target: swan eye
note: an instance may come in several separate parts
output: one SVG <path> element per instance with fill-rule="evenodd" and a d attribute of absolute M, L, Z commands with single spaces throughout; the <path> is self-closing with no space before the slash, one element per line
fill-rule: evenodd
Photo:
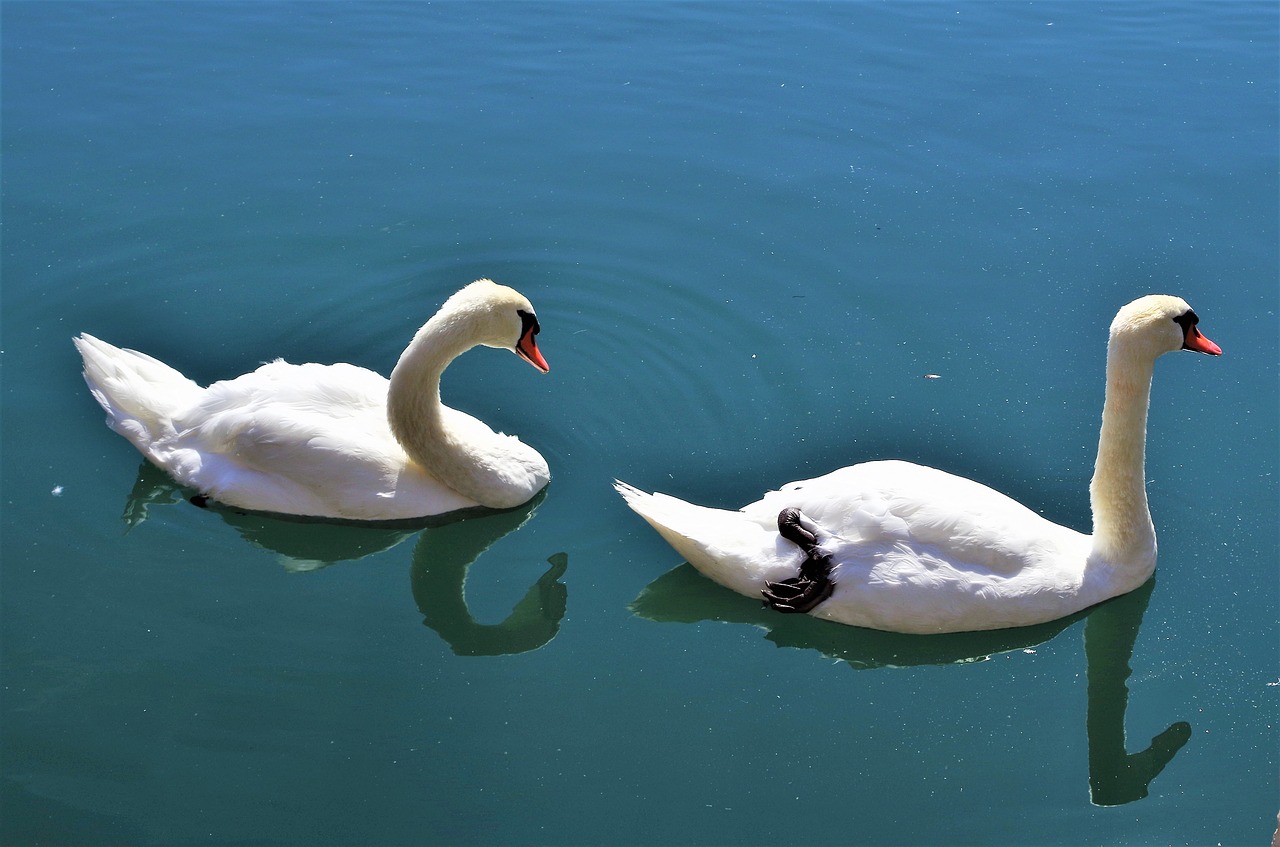
<path fill-rule="evenodd" d="M 540 331 L 540 327 L 536 315 L 521 309 L 516 311 L 521 319 L 522 323 L 521 337 L 528 335 L 531 331 L 533 335 L 537 335 Z"/>

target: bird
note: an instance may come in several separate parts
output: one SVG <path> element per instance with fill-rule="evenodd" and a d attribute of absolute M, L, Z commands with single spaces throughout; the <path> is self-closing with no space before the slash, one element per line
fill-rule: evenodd
<path fill-rule="evenodd" d="M 456 291 L 416 333 L 388 377 L 352 364 L 291 364 L 276 359 L 247 374 L 203 387 L 157 359 L 134 350 L 119 348 L 83 332 L 72 340 L 83 358 L 83 375 L 94 398 L 107 413 L 107 426 L 130 441 L 148 460 L 206 499 L 239 509 L 344 521 L 394 521 L 436 516 L 471 508 L 510 509 L 529 501 L 550 482 L 549 465 L 538 452 L 514 436 L 498 433 L 476 418 L 441 403 L 440 376 L 453 359 L 476 345 L 509 349 L 544 374 L 550 369 L 535 340 L 541 326 L 529 300 L 513 289 L 482 278 Z"/>
<path fill-rule="evenodd" d="M 894 632 L 926 634 L 1010 628 L 1056 620 L 1143 585 L 1154 572 L 1158 548 L 1148 505 L 1144 473 L 1147 416 L 1155 359 L 1180 348 L 1219 357 L 1222 349 L 1199 331 L 1197 313 L 1180 297 L 1150 294 L 1121 307 L 1110 326 L 1106 364 L 1106 388 L 1096 464 L 1090 488 L 1093 523 L 1091 535 L 1055 524 L 1013 499 L 981 483 L 937 469 L 899 460 L 870 461 L 844 467 L 813 479 L 791 482 L 736 511 L 702 507 L 662 493 L 647 493 L 616 479 L 614 485 L 626 503 L 699 571 L 716 582 L 782 613 L 804 613 L 844 624 Z"/>

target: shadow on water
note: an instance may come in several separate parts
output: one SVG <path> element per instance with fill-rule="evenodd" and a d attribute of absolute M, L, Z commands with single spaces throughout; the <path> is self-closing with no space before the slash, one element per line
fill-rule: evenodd
<path fill-rule="evenodd" d="M 536 650 L 555 638 L 567 607 L 567 588 L 559 581 L 569 566 L 567 553 L 559 552 L 547 559 L 551 566 L 532 586 L 505 620 L 494 625 L 475 622 L 465 600 L 465 582 L 470 567 L 490 546 L 527 523 L 545 497 L 545 489 L 530 502 L 518 508 L 500 511 L 480 508 L 417 521 L 371 524 L 318 521 L 242 511 L 211 502 L 202 508 L 218 515 L 252 545 L 276 553 L 285 569 L 302 573 L 386 551 L 417 534 L 410 572 L 411 591 L 425 624 L 447 642 L 455 654 L 466 656 L 508 655 Z M 143 461 L 124 512 L 124 522 L 131 529 L 146 520 L 151 507 L 187 502 L 192 492 L 177 485 L 166 473 Z"/>
<path fill-rule="evenodd" d="M 513 516 L 505 514 L 455 524 L 423 533 L 415 547 L 411 579 L 414 598 L 424 617 L 423 624 L 436 631 L 459 656 L 504 655 L 530 651 L 545 645 L 555 637 L 567 607 L 567 589 L 559 580 L 567 570 L 568 556 L 562 551 L 548 558 L 551 566 L 530 588 L 505 620 L 497 624 L 480 624 L 470 615 L 465 598 L 465 579 L 469 565 L 492 543 L 519 526 L 502 521 Z M 486 533 L 476 533 L 474 524 L 488 524 Z"/>
<path fill-rule="evenodd" d="M 1175 722 L 1154 738 L 1147 750 L 1134 754 L 1126 754 L 1124 721 L 1129 695 L 1127 680 L 1132 672 L 1130 664 L 1140 625 L 1155 583 L 1153 578 L 1133 592 L 1102 604 L 1088 612 L 1084 633 L 1088 688 L 1087 727 L 1089 750 L 1091 798 L 1095 804 L 1105 806 L 1119 805 L 1147 797 L 1149 784 L 1191 737 L 1191 725 L 1184 721 Z"/>
<path fill-rule="evenodd" d="M 1098 806 L 1117 806 L 1147 797 L 1149 786 L 1190 738 L 1191 726 L 1179 720 L 1155 737 L 1148 748 L 1137 754 L 1126 753 L 1124 724 L 1129 692 L 1130 662 L 1142 619 L 1155 584 L 1154 577 L 1137 590 L 1060 620 L 1024 628 L 936 635 L 907 635 L 841 625 L 804 615 L 783 615 L 765 608 L 762 603 L 727 590 L 699 574 L 691 565 L 685 563 L 660 577 L 645 588 L 630 606 L 635 615 L 654 621 L 688 623 L 711 621 L 750 624 L 765 631 L 765 638 L 780 647 L 814 650 L 857 669 L 977 663 L 1004 652 L 1027 649 L 1046 643 L 1083 618 L 1088 687 L 1087 726 L 1091 801 Z"/>

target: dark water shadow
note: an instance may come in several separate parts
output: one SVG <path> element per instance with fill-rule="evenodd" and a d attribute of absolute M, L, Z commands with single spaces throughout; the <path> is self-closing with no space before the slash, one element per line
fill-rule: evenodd
<path fill-rule="evenodd" d="M 804 615 L 784 615 L 765 608 L 762 603 L 731 592 L 699 574 L 691 565 L 684 564 L 656 579 L 631 603 L 631 610 L 640 617 L 659 622 L 693 623 L 711 621 L 747 624 L 763 629 L 765 638 L 780 647 L 814 650 L 858 670 L 927 665 L 969 664 L 986 661 L 998 654 L 1033 648 L 1047 642 L 1083 619 L 1088 686 L 1087 728 L 1091 801 L 1098 806 L 1120 805 L 1147 797 L 1149 786 L 1190 738 L 1191 726 L 1180 720 L 1155 737 L 1146 749 L 1133 755 L 1126 752 L 1124 723 L 1129 694 L 1130 662 L 1141 623 L 1155 584 L 1154 578 L 1133 592 L 1056 621 L 1031 627 L 940 635 L 905 635 L 842 625 Z"/>
<path fill-rule="evenodd" d="M 275 553 L 286 570 L 297 572 L 311 571 L 386 551 L 416 535 L 410 570 L 411 590 L 425 625 L 443 638 L 456 655 L 473 656 L 507 655 L 531 651 L 549 643 L 557 633 L 567 607 L 567 588 L 559 581 L 569 566 L 567 553 L 559 552 L 547 559 L 551 566 L 533 585 L 505 620 L 496 624 L 478 624 L 471 615 L 465 599 L 465 581 L 470 568 L 490 546 L 527 523 L 546 496 L 546 488 L 529 502 L 512 510 L 472 509 L 420 520 L 373 523 L 329 521 L 238 510 L 211 501 L 200 508 L 217 515 L 253 546 Z M 130 530 L 146 520 L 151 507 L 186 503 L 194 495 L 151 464 L 143 461 L 122 519 Z"/>
<path fill-rule="evenodd" d="M 457 655 L 476 656 L 507 655 L 535 650 L 550 642 L 556 636 L 567 607 L 567 588 L 559 581 L 567 569 L 568 557 L 564 551 L 554 554 L 546 560 L 551 566 L 530 588 L 505 620 L 496 624 L 483 624 L 474 620 L 465 600 L 465 582 L 470 565 L 492 544 L 524 523 L 531 513 L 518 510 L 457 523 L 423 532 L 415 545 L 411 575 L 412 591 L 425 625 L 439 634 Z"/>
<path fill-rule="evenodd" d="M 1147 583 L 1130 593 L 1106 602 L 1089 611 L 1084 630 L 1084 640 L 1088 685 L 1087 727 L 1089 750 L 1091 800 L 1098 806 L 1114 806 L 1146 798 L 1150 784 L 1191 737 L 1191 725 L 1185 721 L 1177 721 L 1153 738 L 1147 749 L 1135 754 L 1127 754 L 1124 727 L 1129 694 L 1127 681 L 1132 672 L 1130 664 L 1140 626 L 1156 581 L 1153 576 Z"/>

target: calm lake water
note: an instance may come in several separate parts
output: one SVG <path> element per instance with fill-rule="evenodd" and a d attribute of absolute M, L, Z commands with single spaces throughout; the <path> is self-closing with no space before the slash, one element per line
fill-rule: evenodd
<path fill-rule="evenodd" d="M 1271 837 L 1277 814 L 1278 625 L 1278 12 L 1275 3 L 332 4 L 3 3 L 3 517 L 0 842 L 6 845 L 1261 844 Z M 1170 355 L 1157 364 L 1148 449 L 1149 492 L 1162 550 L 1156 579 L 1135 594 L 1055 625 L 977 636 L 903 637 L 776 615 L 699 577 L 611 492 L 612 479 L 732 508 L 777 485 L 865 459 L 895 457 L 932 464 L 1000 488 L 1055 520 L 1087 531 L 1107 325 L 1119 305 L 1150 291 L 1185 296 L 1225 356 Z M 82 330 L 167 360 L 201 383 L 237 375 L 268 359 L 355 363 L 387 373 L 413 332 L 455 288 L 484 275 L 521 289 L 539 309 L 548 377 L 498 350 L 470 352 L 445 375 L 445 400 L 536 446 L 554 470 L 546 496 L 522 510 L 418 531 L 303 524 L 193 506 L 106 426 L 82 380 L 70 337 Z"/>

